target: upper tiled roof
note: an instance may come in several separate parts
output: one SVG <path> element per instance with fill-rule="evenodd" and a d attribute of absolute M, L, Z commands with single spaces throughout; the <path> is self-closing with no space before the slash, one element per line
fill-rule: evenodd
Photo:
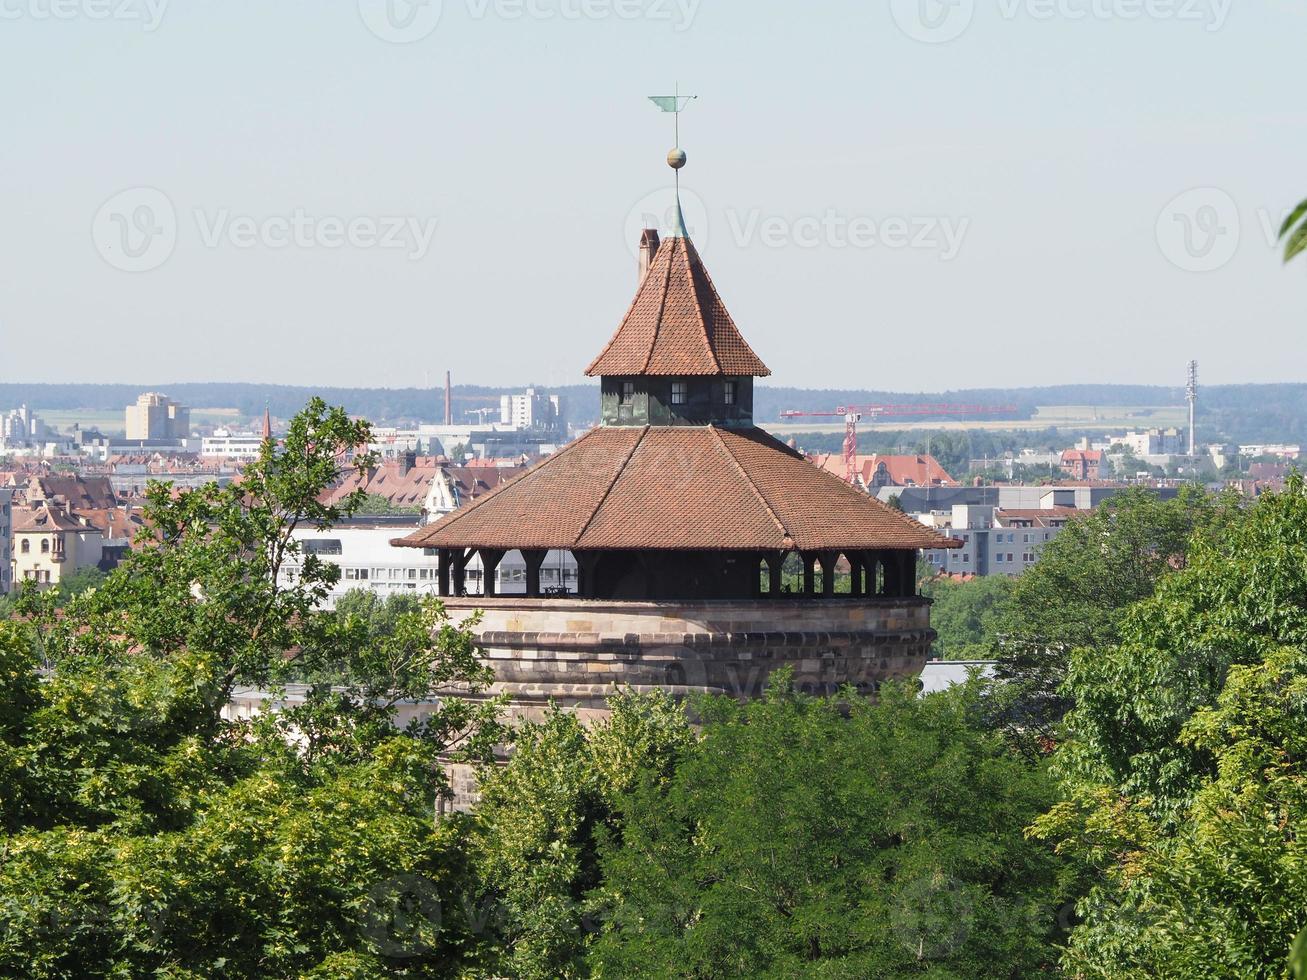
<path fill-rule="evenodd" d="M 802 456 L 760 430 L 707 427 L 600 427 L 472 504 L 395 543 L 411 547 L 610 550 L 848 550 L 941 548 L 959 545 L 811 465 Z"/>
<path fill-rule="evenodd" d="M 716 290 L 693 243 L 686 237 L 673 237 L 662 243 L 639 287 L 634 302 L 611 340 L 585 372 L 590 376 L 606 375 L 705 376 L 709 375 L 768 376 L 771 372 L 741 336 Z"/>

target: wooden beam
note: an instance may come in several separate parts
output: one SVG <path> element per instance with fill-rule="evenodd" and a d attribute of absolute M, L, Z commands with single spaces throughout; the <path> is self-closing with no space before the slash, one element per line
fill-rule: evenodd
<path fill-rule="evenodd" d="M 537 599 L 541 594 L 540 583 L 540 574 L 542 565 L 547 555 L 547 551 L 542 549 L 521 550 L 526 567 L 526 596 Z"/>

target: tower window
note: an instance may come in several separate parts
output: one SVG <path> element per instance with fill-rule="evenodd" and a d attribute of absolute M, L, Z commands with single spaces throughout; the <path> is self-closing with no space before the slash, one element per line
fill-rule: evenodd
<path fill-rule="evenodd" d="M 676 405 L 683 405 L 687 403 L 688 399 L 688 383 L 684 381 L 674 381 L 671 386 L 671 404 Z"/>
<path fill-rule="evenodd" d="M 734 405 L 736 401 L 736 384 L 733 380 L 724 382 L 723 401 L 725 405 Z"/>
<path fill-rule="evenodd" d="M 635 389 L 635 383 L 632 381 L 624 381 L 621 386 L 620 403 L 624 405 L 630 405 L 634 403 Z"/>

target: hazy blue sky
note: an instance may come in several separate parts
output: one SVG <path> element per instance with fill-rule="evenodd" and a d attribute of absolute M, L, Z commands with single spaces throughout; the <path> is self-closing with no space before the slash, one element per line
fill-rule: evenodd
<path fill-rule="evenodd" d="M 1185 361 L 1198 357 L 1206 383 L 1307 379 L 1307 267 L 1281 268 L 1270 228 L 1307 190 L 1307 119 L 1300 71 L 1307 7 L 1301 0 L 624 0 L 445 0 L 416 7 L 388 0 L 0 0 L 0 77 L 4 84 L 0 162 L 0 381 L 218 380 L 408 386 L 451 370 L 464 383 L 573 383 L 619 322 L 636 285 L 632 237 L 670 182 L 671 121 L 643 99 L 680 85 L 702 97 L 683 118 L 689 218 L 726 305 L 781 384 L 910 390 L 1071 382 L 1183 383 Z"/>

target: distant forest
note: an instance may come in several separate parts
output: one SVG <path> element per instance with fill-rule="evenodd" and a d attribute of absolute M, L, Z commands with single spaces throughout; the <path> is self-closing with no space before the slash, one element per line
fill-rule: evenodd
<path fill-rule="evenodd" d="M 25 403 L 37 410 L 120 411 L 143 391 L 156 390 L 194 408 L 233 408 L 245 416 L 260 416 L 266 404 L 276 418 L 290 418 L 313 394 L 379 424 L 402 424 L 442 419 L 444 390 L 412 388 L 382 389 L 223 383 L 89 384 L 0 384 L 0 411 Z M 755 416 L 760 425 L 779 421 L 782 410 L 823 411 L 850 404 L 957 402 L 1017 406 L 1008 417 L 1029 419 L 1040 405 L 1177 406 L 1184 403 L 1184 391 L 1176 387 L 1118 385 L 1073 385 L 1009 389 L 975 389 L 913 394 L 866 390 L 826 390 L 758 386 L 755 397 Z M 1199 400 L 1199 438 L 1204 441 L 1307 441 L 1307 384 L 1251 384 L 1204 387 Z M 497 408 L 499 394 L 514 388 L 459 385 L 452 390 L 455 422 L 467 422 L 473 409 Z M 598 386 L 590 383 L 549 389 L 567 397 L 571 422 L 583 426 L 598 418 Z"/>

